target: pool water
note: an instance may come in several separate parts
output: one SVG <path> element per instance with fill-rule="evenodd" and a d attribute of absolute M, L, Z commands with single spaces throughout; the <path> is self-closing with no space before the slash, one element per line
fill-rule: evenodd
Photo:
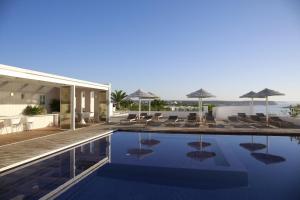
<path fill-rule="evenodd" d="M 0 199 L 11 199 L 15 198 L 24 199 L 52 198 L 63 199 L 111 199 L 115 200 L 138 199 L 144 200 L 149 199 L 242 199 L 283 199 L 292 200 L 300 199 L 300 138 L 273 136 L 250 136 L 179 134 L 148 133 L 130 132 L 115 132 L 111 136 L 90 142 L 44 160 L 0 176 Z"/>

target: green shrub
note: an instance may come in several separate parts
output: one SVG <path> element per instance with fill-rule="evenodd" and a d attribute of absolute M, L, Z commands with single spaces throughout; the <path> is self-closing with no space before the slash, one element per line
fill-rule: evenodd
<path fill-rule="evenodd" d="M 38 115 L 45 114 L 47 113 L 45 108 L 41 106 L 28 106 L 23 110 L 23 114 L 26 115 Z"/>

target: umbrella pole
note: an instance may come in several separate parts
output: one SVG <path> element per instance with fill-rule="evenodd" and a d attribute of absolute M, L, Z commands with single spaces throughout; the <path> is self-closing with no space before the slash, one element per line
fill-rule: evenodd
<path fill-rule="evenodd" d="M 269 139 L 267 135 L 266 138 L 266 147 L 267 145 L 266 150 L 267 155 L 269 151 Z"/>
<path fill-rule="evenodd" d="M 141 151 L 141 137 L 140 133 L 138 133 L 139 139 L 138 144 L 139 142 L 139 148 Z"/>
<path fill-rule="evenodd" d="M 266 123 L 268 127 L 269 125 L 269 109 L 268 96 L 266 96 Z"/>
<path fill-rule="evenodd" d="M 251 98 L 251 115 L 255 114 L 254 113 L 253 110 L 254 112 L 254 100 L 255 99 Z"/>
<path fill-rule="evenodd" d="M 201 123 L 202 121 L 202 115 L 203 117 L 202 109 L 203 107 L 202 102 L 202 98 L 199 98 L 199 115 Z"/>
<path fill-rule="evenodd" d="M 141 99 L 139 99 L 139 110 L 138 119 L 140 119 L 141 109 Z"/>

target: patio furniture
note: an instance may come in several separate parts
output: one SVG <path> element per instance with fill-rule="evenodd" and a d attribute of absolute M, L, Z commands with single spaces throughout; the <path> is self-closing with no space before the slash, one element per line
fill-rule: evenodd
<path fill-rule="evenodd" d="M 0 133 L 2 134 L 4 129 L 6 128 L 4 120 L 0 120 Z M 7 133 L 7 130 L 6 131 Z"/>
<path fill-rule="evenodd" d="M 205 123 L 208 124 L 215 124 L 216 122 L 213 116 L 214 115 L 212 115 L 208 113 L 206 113 L 205 116 Z"/>
<path fill-rule="evenodd" d="M 127 123 L 131 124 L 129 123 L 133 123 L 136 122 L 137 118 L 137 115 L 135 114 L 129 114 L 127 118 L 125 119 L 120 120 L 121 125 L 122 124 Z"/>
<path fill-rule="evenodd" d="M 85 122 L 94 123 L 94 112 L 83 112 L 82 115 L 82 117 Z"/>
<path fill-rule="evenodd" d="M 270 117 L 269 122 L 271 125 L 281 128 L 300 128 L 300 127 L 291 122 L 290 122 L 283 120 L 280 118 L 276 116 L 272 116 L 274 117 Z"/>
<path fill-rule="evenodd" d="M 16 131 L 17 132 L 22 124 L 21 122 L 21 118 L 19 116 L 18 118 L 14 118 L 10 119 L 11 130 L 13 133 L 14 127 Z"/>
<path fill-rule="evenodd" d="M 231 122 L 239 122 L 238 117 L 239 116 L 228 116 L 228 121 Z"/>
<path fill-rule="evenodd" d="M 148 114 L 146 113 L 141 113 L 140 115 L 140 119 L 142 119 L 148 116 Z"/>
<path fill-rule="evenodd" d="M 178 122 L 179 118 L 178 120 L 178 116 L 172 115 L 168 117 L 168 118 L 164 123 L 165 125 L 170 126 L 176 126 L 176 122 Z"/>
<path fill-rule="evenodd" d="M 197 117 L 197 113 L 189 113 L 189 116 L 188 114 L 187 119 L 185 125 L 187 127 L 195 127 L 199 125 L 198 122 Z"/>
<path fill-rule="evenodd" d="M 155 113 L 154 115 L 154 119 L 157 120 L 158 120 L 163 117 L 162 113 Z"/>
<path fill-rule="evenodd" d="M 251 120 L 249 116 L 246 115 L 246 113 L 238 113 L 237 118 L 238 116 L 238 120 L 245 122 L 249 122 L 250 123 L 254 121 L 252 120 Z"/>
<path fill-rule="evenodd" d="M 149 122 L 153 120 L 153 116 L 151 115 L 146 115 L 148 116 L 144 116 L 143 118 L 137 120 L 138 123 L 143 123 L 147 125 L 148 123 Z"/>
<path fill-rule="evenodd" d="M 27 131 L 31 130 L 33 126 L 34 120 L 32 117 L 26 117 L 25 120 L 24 124 L 25 126 L 25 130 Z"/>

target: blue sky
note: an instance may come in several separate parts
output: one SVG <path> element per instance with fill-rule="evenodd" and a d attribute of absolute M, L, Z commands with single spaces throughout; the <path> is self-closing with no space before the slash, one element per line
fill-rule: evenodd
<path fill-rule="evenodd" d="M 277 97 L 271 99 L 300 101 L 300 3 L 296 0 L 171 0 L 122 0 L 92 1 L 58 0 L 32 1 L 0 0 L 0 63 L 104 83 L 111 82 L 114 89 L 122 89 L 129 93 L 139 88 L 156 93 L 166 99 L 185 99 L 185 95 L 200 88 L 204 88 L 217 96 L 220 100 L 234 100 L 240 95 L 251 90 L 257 91 L 267 87 L 286 93 L 286 97 Z"/>

